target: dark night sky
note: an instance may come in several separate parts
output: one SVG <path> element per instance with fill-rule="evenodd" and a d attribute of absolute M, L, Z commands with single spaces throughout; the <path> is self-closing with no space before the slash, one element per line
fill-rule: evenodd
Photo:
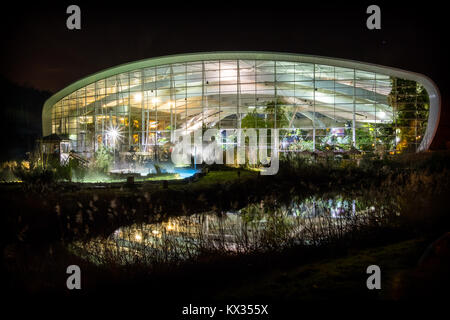
<path fill-rule="evenodd" d="M 3 42 L 1 74 L 12 81 L 55 92 L 74 81 L 97 71 L 130 61 L 170 54 L 206 51 L 233 50 L 254 50 L 302 53 L 350 59 L 396 67 L 425 74 L 434 80 L 440 89 L 443 100 L 443 117 L 440 124 L 438 144 L 450 137 L 450 113 L 447 76 L 449 68 L 449 51 L 446 47 L 448 35 L 444 24 L 448 23 L 445 10 L 438 2 L 422 1 L 420 7 L 415 1 L 392 4 L 380 2 L 361 2 L 354 4 L 345 1 L 337 1 L 327 4 L 319 0 L 315 6 L 300 0 L 294 3 L 281 1 L 255 3 L 212 1 L 202 4 L 192 1 L 180 8 L 177 1 L 167 2 L 167 7 L 153 7 L 156 1 L 150 1 L 144 6 L 140 2 L 127 1 L 119 5 L 112 1 L 104 4 L 96 3 L 72 2 L 80 5 L 82 14 L 82 31 L 69 31 L 66 27 L 66 8 L 71 3 L 20 5 L 3 10 L 1 34 Z M 366 28 L 366 7 L 373 3 L 379 4 L 382 14 L 382 30 L 371 31 Z M 189 8 L 194 2 L 198 7 Z"/>

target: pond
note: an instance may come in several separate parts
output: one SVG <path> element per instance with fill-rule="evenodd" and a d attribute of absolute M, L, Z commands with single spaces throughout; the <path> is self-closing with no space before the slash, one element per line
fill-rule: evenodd
<path fill-rule="evenodd" d="M 96 264 L 118 264 L 141 263 L 145 264 L 178 262 L 204 255 L 219 253 L 241 254 L 280 249 L 296 245 L 315 245 L 328 241 L 333 241 L 359 228 L 381 221 L 380 210 L 369 198 L 347 198 L 340 195 L 327 198 L 312 197 L 283 204 L 259 202 L 251 204 L 239 210 L 224 212 L 210 212 L 185 216 L 170 217 L 156 223 L 140 223 L 119 228 L 107 237 L 99 237 L 85 241 L 76 241 L 70 244 L 69 249 L 76 254 Z"/>

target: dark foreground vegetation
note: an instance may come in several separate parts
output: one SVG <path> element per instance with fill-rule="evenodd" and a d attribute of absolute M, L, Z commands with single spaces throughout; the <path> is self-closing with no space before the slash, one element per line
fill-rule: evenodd
<path fill-rule="evenodd" d="M 331 160 L 316 162 L 297 156 L 282 162 L 276 176 L 261 176 L 254 170 L 213 168 L 204 176 L 181 181 L 110 184 L 41 183 L 37 186 L 22 184 L 1 184 L 2 221 L 3 285 L 16 294 L 111 295 L 143 295 L 160 300 L 179 302 L 192 301 L 208 302 L 233 301 L 253 301 L 258 303 L 289 300 L 346 299 L 372 299 L 381 300 L 443 297 L 440 290 L 449 284 L 448 273 L 441 266 L 448 266 L 449 251 L 443 244 L 419 263 L 420 258 L 430 244 L 449 230 L 450 222 L 448 204 L 450 197 L 450 154 L 443 152 L 429 153 L 381 159 Z M 84 259 L 67 249 L 67 244 L 74 241 L 86 242 L 100 236 L 106 237 L 119 227 L 135 224 L 163 221 L 169 217 L 209 211 L 218 213 L 241 208 L 263 201 L 265 208 L 272 208 L 275 216 L 280 204 L 315 195 L 325 196 L 334 193 L 363 197 L 379 204 L 371 215 L 364 218 L 347 217 L 346 223 L 355 227 L 344 229 L 324 219 L 325 228 L 309 228 L 308 242 L 304 233 L 293 241 L 268 230 L 261 245 L 247 248 L 239 254 L 210 246 L 202 246 L 199 254 L 189 259 L 150 263 L 137 259 L 125 264 L 111 263 L 98 265 Z M 75 293 L 66 289 L 66 266 L 77 263 L 83 271 L 83 290 Z M 365 268 L 371 264 L 379 264 L 383 272 L 383 291 L 367 291 Z"/>

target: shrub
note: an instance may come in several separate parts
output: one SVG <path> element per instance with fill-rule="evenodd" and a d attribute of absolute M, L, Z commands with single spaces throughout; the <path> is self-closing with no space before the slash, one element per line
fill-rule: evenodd
<path fill-rule="evenodd" d="M 93 164 L 93 168 L 94 170 L 99 172 L 106 173 L 109 171 L 111 164 L 113 161 L 113 155 L 112 150 L 107 147 L 103 146 L 101 146 L 95 153 L 95 161 Z"/>
<path fill-rule="evenodd" d="M 154 164 L 154 167 L 157 175 L 160 175 L 162 173 L 161 166 L 158 164 Z"/>

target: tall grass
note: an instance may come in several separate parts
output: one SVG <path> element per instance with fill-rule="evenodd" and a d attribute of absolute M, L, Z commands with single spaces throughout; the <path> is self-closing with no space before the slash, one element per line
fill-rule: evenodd
<path fill-rule="evenodd" d="M 281 165 L 279 175 L 271 177 L 253 177 L 231 180 L 221 183 L 205 184 L 200 188 L 192 188 L 196 183 L 164 189 L 159 186 L 141 186 L 141 189 L 114 188 L 78 190 L 69 190 L 67 185 L 52 185 L 45 192 L 25 193 L 14 190 L 2 197 L 2 202 L 10 206 L 3 216 L 3 243 L 5 252 L 15 252 L 17 247 L 38 244 L 69 247 L 70 253 L 101 266 L 108 271 L 125 268 L 133 273 L 146 272 L 158 267 L 166 268 L 225 256 L 252 255 L 268 255 L 289 250 L 308 250 L 318 248 L 350 248 L 429 234 L 434 236 L 449 229 L 448 201 L 450 194 L 450 156 L 444 153 L 371 160 L 352 161 L 336 160 L 313 161 L 299 157 Z M 345 200 L 358 199 L 356 206 L 350 205 L 342 206 L 338 214 L 328 209 L 325 202 L 336 197 L 337 192 Z M 8 261 L 8 269 L 25 274 L 37 265 L 28 265 L 20 259 Z M 238 213 L 227 217 L 225 213 L 228 209 Z M 309 204 L 312 200 L 316 201 L 315 212 Z M 39 254 L 28 250 L 26 255 L 30 257 Z M 191 214 L 210 210 L 210 214 Z M 173 229 L 168 225 L 175 225 L 179 229 Z M 119 235 L 114 233 L 120 226 Z M 155 228 L 160 233 L 151 233 Z M 136 239 L 137 231 L 141 237 Z"/>
<path fill-rule="evenodd" d="M 390 198 L 386 198 L 386 193 L 375 194 L 371 190 L 370 195 L 375 197 L 371 201 L 359 202 L 340 197 L 327 199 L 315 198 L 301 201 L 296 199 L 288 204 L 268 202 L 253 203 L 235 213 L 209 213 L 169 218 L 161 222 L 149 224 L 140 223 L 118 229 L 110 237 L 99 237 L 89 240 L 73 242 L 69 247 L 74 253 L 97 264 L 110 265 L 143 265 L 180 264 L 187 260 L 194 261 L 202 256 L 247 255 L 281 252 L 287 249 L 303 247 L 348 246 L 391 230 L 400 230 L 402 226 L 401 208 Z M 337 208 L 335 203 L 347 203 Z M 368 193 L 363 196 L 367 200 Z M 299 210 L 299 203 L 303 205 Z"/>

